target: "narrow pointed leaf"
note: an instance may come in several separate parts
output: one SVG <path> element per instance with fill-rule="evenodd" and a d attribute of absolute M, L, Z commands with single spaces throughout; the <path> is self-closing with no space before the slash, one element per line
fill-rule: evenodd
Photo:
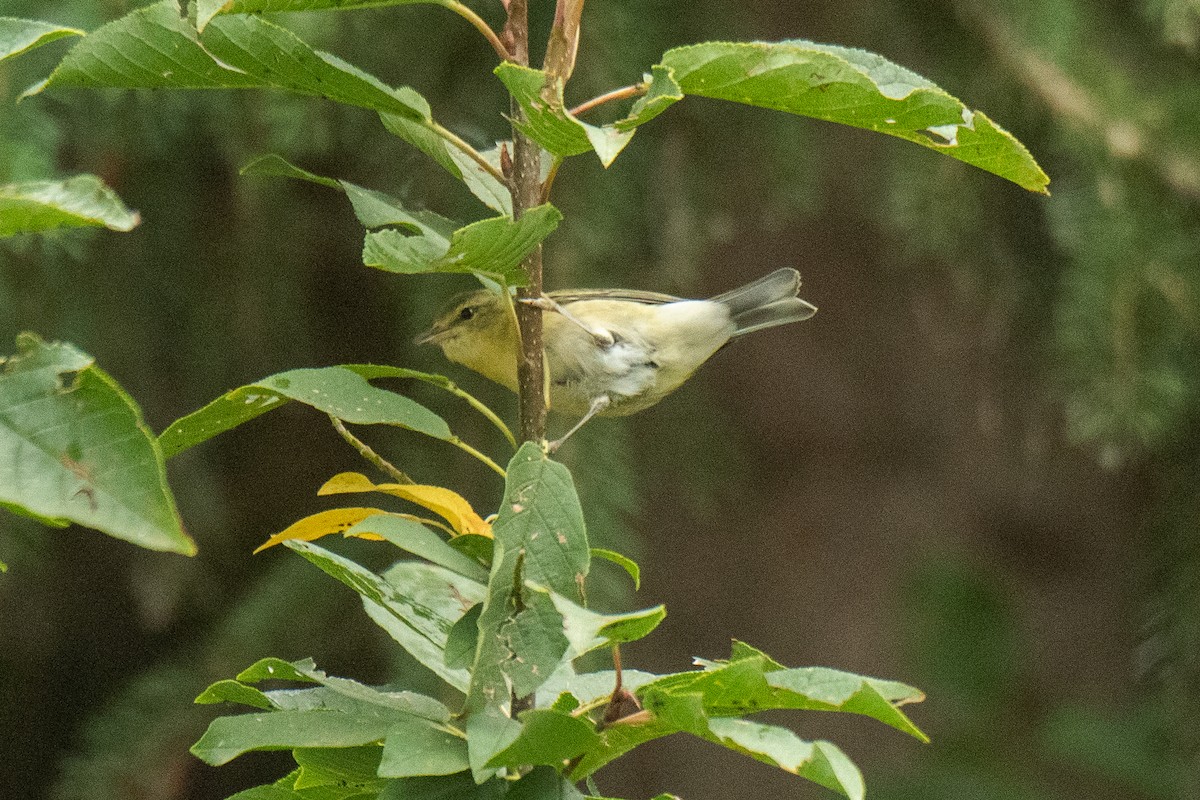
<path fill-rule="evenodd" d="M 372 492 L 379 492 L 407 500 L 434 512 L 446 519 L 456 533 L 491 536 L 491 526 L 476 513 L 465 498 L 448 488 L 435 486 L 391 483 L 376 484 L 360 473 L 346 472 L 335 476 L 325 483 L 317 493 L 322 496 L 334 494 Z"/>
<path fill-rule="evenodd" d="M 290 540 L 311 541 L 335 533 L 349 533 L 356 524 L 366 519 L 387 513 L 381 509 L 367 507 L 365 508 L 343 508 L 331 509 L 313 514 L 298 521 L 279 533 L 273 535 L 265 542 L 254 550 L 255 554 L 271 547 Z"/>
<path fill-rule="evenodd" d="M 14 508 L 38 518 L 75 522 L 147 548 L 194 555 L 196 546 L 183 530 L 166 478 L 162 455 L 134 400 L 87 355 L 68 344 L 46 343 L 30 333 L 17 338 L 18 354 L 0 362 L 0 507 Z"/>
<path fill-rule="evenodd" d="M 557 228 L 562 214 L 551 205 L 547 204 L 528 210 L 518 221 L 507 217 L 496 217 L 475 222 L 454 232 L 448 245 L 440 236 L 430 234 L 406 235 L 394 229 L 368 233 L 364 242 L 363 261 L 367 266 L 405 274 L 438 272 L 482 274 L 512 286 L 524 285 L 529 279 L 520 265 L 524 258 L 544 239 Z"/>
<path fill-rule="evenodd" d="M 33 233 L 65 227 L 105 227 L 112 230 L 126 232 L 131 230 L 140 223 L 139 215 L 125 207 L 119 197 L 97 177 L 90 175 L 82 175 L 60 181 L 40 181 L 0 185 L 0 238 L 22 233 Z"/>
<path fill-rule="evenodd" d="M 931 82 L 875 54 L 861 50 L 794 40 L 774 43 L 738 43 L 712 42 L 673 49 L 664 54 L 661 65 L 670 69 L 683 93 L 748 104 L 869 129 L 911 141 L 998 175 L 1034 192 L 1045 193 L 1049 179 L 1024 146 L 982 113 L 970 109 Z"/>
<path fill-rule="evenodd" d="M 164 453 L 169 457 L 282 406 L 289 400 L 299 401 L 351 424 L 386 424 L 409 429 L 442 440 L 450 440 L 453 436 L 446 422 L 427 408 L 406 397 L 372 386 L 356 372 L 340 367 L 300 369 L 277 374 L 230 392 L 206 406 L 174 422 L 158 437 Z"/>
<path fill-rule="evenodd" d="M 0 17 L 0 62 L 22 54 L 45 44 L 65 37 L 85 35 L 84 31 L 36 20 L 19 19 L 8 17 Z"/>

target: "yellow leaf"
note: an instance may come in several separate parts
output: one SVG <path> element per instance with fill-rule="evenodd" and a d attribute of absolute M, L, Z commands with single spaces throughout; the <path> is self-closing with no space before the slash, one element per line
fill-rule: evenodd
<path fill-rule="evenodd" d="M 317 493 L 323 495 L 374 491 L 384 493 L 410 501 L 431 511 L 446 519 L 456 534 L 473 534 L 491 537 L 491 526 L 476 513 L 462 496 L 447 488 L 427 485 L 389 483 L 375 484 L 362 474 L 349 472 L 333 476 Z"/>
<path fill-rule="evenodd" d="M 284 530 L 272 536 L 253 552 L 256 553 L 285 541 L 292 540 L 312 541 L 329 534 L 344 532 L 368 517 L 389 512 L 374 508 L 341 508 L 323 511 L 299 520 Z"/>

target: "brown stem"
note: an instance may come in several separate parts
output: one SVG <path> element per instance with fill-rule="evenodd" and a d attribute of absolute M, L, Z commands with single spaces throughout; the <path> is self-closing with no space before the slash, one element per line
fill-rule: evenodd
<path fill-rule="evenodd" d="M 647 83 L 638 83 L 617 89 L 591 99 L 577 106 L 569 111 L 570 115 L 576 116 L 609 102 L 638 96 L 646 94 L 649 88 Z"/>
<path fill-rule="evenodd" d="M 517 303 L 516 309 L 521 345 L 518 368 L 520 440 L 539 442 L 545 440 L 546 401 L 541 309 L 525 303 Z M 510 184 L 514 218 L 519 219 L 525 211 L 536 206 L 541 198 L 541 148 L 513 126 L 513 170 Z M 510 0 L 505 35 L 510 47 L 512 60 L 525 67 L 529 64 L 528 15 L 528 0 Z M 539 244 L 523 263 L 529 279 L 528 285 L 519 291 L 518 298 L 537 298 L 542 296 L 542 248 Z M 523 112 L 514 100 L 512 110 L 514 120 L 523 119 Z"/>

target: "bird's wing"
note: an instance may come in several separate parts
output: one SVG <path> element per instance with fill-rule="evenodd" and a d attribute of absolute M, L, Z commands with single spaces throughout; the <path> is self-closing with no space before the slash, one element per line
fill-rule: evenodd
<path fill-rule="evenodd" d="M 660 305 L 679 301 L 681 298 L 665 294 L 645 291 L 618 289 L 576 289 L 554 291 L 547 293 L 549 297 L 564 305 L 580 301 L 602 299 L 634 302 L 649 305 Z"/>

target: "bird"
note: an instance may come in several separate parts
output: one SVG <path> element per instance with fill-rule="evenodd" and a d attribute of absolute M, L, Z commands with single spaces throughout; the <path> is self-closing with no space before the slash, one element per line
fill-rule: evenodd
<path fill-rule="evenodd" d="M 579 422 L 549 447 L 552 451 L 594 416 L 625 416 L 651 407 L 681 386 L 700 366 L 729 343 L 750 333 L 811 318 L 818 308 L 798 296 L 802 278 L 797 270 L 783 267 L 749 283 L 708 299 L 687 299 L 654 292 L 620 289 L 567 289 L 520 301 L 545 309 L 543 335 L 551 411 L 580 417 Z M 521 344 L 513 306 L 509 297 L 486 288 L 454 296 L 415 343 L 438 345 L 447 358 L 517 392 L 517 363 Z"/>

